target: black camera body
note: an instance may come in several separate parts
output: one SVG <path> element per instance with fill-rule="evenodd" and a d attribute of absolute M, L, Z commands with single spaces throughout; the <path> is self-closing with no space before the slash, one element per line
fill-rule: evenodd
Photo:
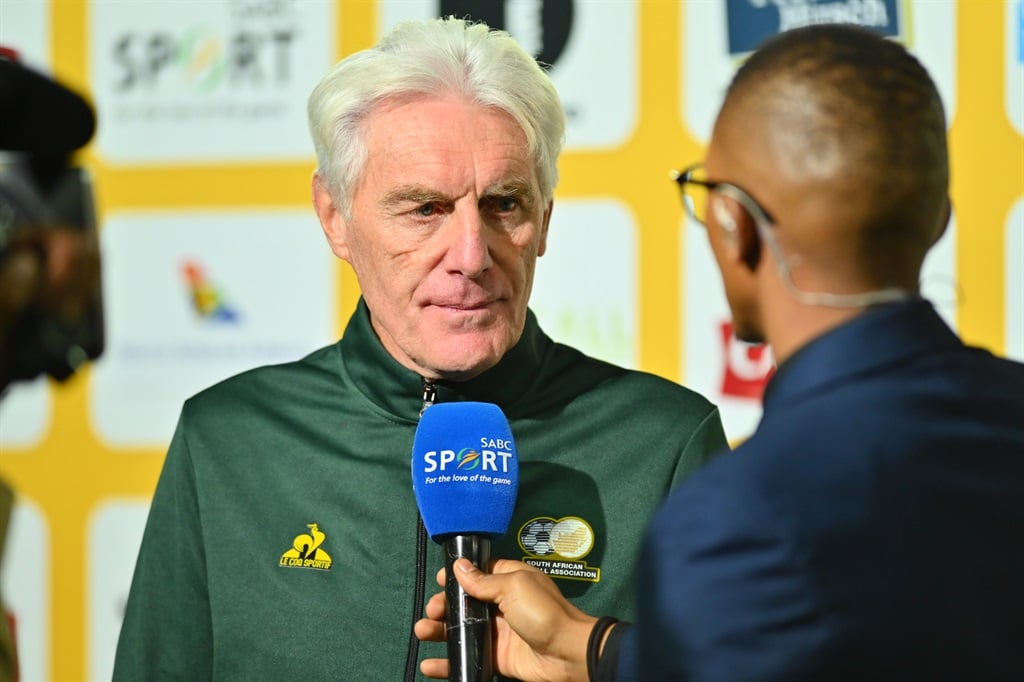
<path fill-rule="evenodd" d="M 4 347 L 4 357 L 0 359 L 0 376 L 7 375 L 8 381 L 31 380 L 43 372 L 60 381 L 67 379 L 84 362 L 98 358 L 104 349 L 104 333 L 101 280 L 98 272 L 84 281 L 76 282 L 89 290 L 73 292 L 79 302 L 72 308 L 35 301 L 19 312 L 11 321 Z M 67 166 L 42 189 L 30 174 L 29 165 L 16 159 L 3 159 L 4 152 L 0 152 L 0 267 L 15 250 L 25 248 L 36 251 L 41 267 L 45 269 L 47 257 L 37 245 L 36 232 L 58 229 L 81 231 L 83 243 L 98 257 L 98 241 L 91 178 L 87 169 Z"/>
<path fill-rule="evenodd" d="M 0 392 L 14 381 L 29 380 L 44 373 L 62 382 L 85 362 L 99 357 L 104 347 L 104 329 L 96 213 L 89 170 L 71 164 L 72 153 L 90 140 L 96 126 L 92 108 L 85 99 L 44 75 L 19 64 L 9 50 L 0 50 L 0 108 L 5 114 L 0 126 L 0 275 L 4 291 L 0 289 Z"/>

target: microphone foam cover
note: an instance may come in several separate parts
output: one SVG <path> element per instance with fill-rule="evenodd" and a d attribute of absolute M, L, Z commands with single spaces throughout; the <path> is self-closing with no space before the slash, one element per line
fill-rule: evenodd
<path fill-rule="evenodd" d="M 415 497 L 428 534 L 438 543 L 453 535 L 481 535 L 496 537 L 506 532 L 514 509 L 518 487 L 518 461 L 510 427 L 505 416 L 496 404 L 478 402 L 435 403 L 424 411 L 416 431 L 412 452 L 412 474 Z"/>

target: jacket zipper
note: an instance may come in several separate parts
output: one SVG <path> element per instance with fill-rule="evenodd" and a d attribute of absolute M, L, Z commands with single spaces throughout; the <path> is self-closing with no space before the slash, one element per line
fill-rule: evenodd
<path fill-rule="evenodd" d="M 416 572 L 412 618 L 404 678 L 405 682 L 414 682 L 417 668 L 419 649 L 419 641 L 413 632 L 413 626 L 422 616 L 426 582 L 426 572 L 427 536 L 421 515 L 417 514 Z M 437 386 L 429 380 L 423 378 L 422 406 L 419 414 L 421 418 L 426 409 L 435 403 L 437 396 Z"/>

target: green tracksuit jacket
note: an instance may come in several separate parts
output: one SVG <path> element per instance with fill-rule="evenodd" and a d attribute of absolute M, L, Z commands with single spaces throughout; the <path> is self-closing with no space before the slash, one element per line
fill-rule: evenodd
<path fill-rule="evenodd" d="M 434 575 L 443 564 L 440 546 L 428 540 L 424 568 L 417 570 L 418 511 L 411 484 L 411 448 L 424 393 L 421 378 L 392 360 L 374 335 L 362 301 L 340 341 L 297 362 L 254 369 L 209 388 L 186 401 L 154 495 L 126 609 L 115 662 L 114 680 L 326 680 L 399 682 L 405 678 L 413 621 L 420 616 L 416 581 L 427 598 L 437 590 Z M 632 617 L 633 567 L 645 524 L 668 491 L 715 452 L 728 448 L 717 409 L 700 395 L 654 375 L 623 369 L 588 357 L 545 336 L 531 312 L 522 338 L 497 366 L 469 382 L 438 385 L 437 401 L 471 400 L 497 403 L 508 417 L 518 452 L 521 484 L 508 534 L 493 543 L 492 556 L 529 560 L 550 571 L 565 594 L 588 613 Z M 445 656 L 443 644 L 420 644 L 418 658 Z"/>

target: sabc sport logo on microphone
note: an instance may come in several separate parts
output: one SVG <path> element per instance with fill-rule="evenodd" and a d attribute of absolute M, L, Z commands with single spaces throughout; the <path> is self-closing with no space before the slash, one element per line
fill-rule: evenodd
<path fill-rule="evenodd" d="M 479 483 L 495 485 L 512 485 L 509 463 L 513 460 L 512 441 L 505 439 L 481 437 L 479 449 L 472 447 L 463 448 L 457 451 L 450 449 L 434 450 L 423 453 L 423 482 L 427 485 L 454 483 Z"/>

